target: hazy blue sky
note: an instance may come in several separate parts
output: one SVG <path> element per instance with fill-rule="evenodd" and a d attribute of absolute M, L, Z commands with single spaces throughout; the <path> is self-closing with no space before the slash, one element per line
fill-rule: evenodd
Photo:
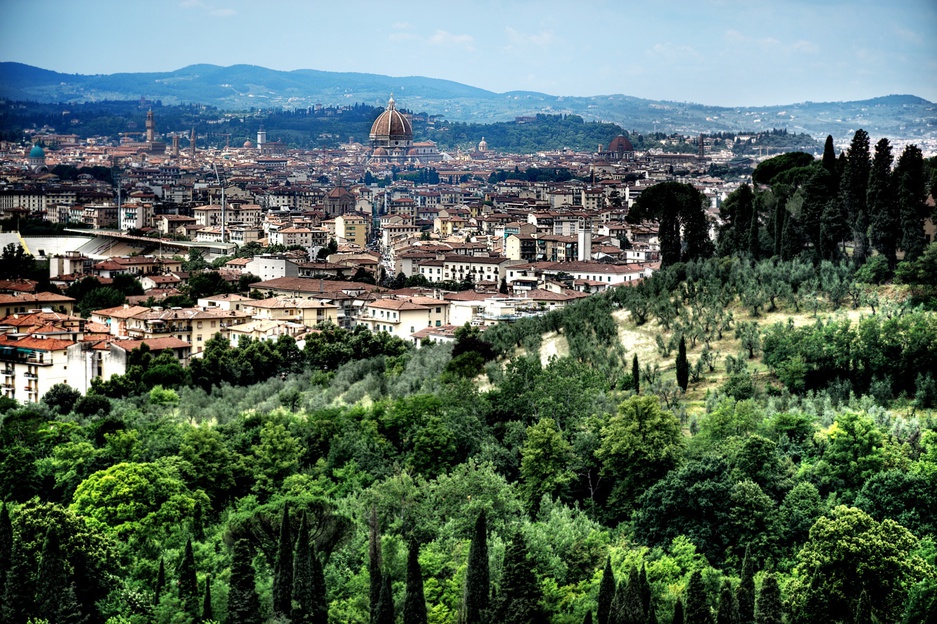
<path fill-rule="evenodd" d="M 444 78 L 495 91 L 532 90 L 559 95 L 594 95 L 618 93 L 640 97 L 733 106 L 861 99 L 890 94 L 913 94 L 937 102 L 937 0 L 711 0 L 644 2 L 621 1 L 436 1 L 161 0 L 0 0 L 0 60 L 21 62 L 66 73 L 168 71 L 197 63 L 258 65 L 283 70 L 302 68 Z"/>

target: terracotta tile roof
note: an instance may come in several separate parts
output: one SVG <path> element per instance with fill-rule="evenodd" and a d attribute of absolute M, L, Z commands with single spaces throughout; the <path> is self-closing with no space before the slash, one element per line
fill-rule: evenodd
<path fill-rule="evenodd" d="M 76 343 L 71 340 L 51 338 L 46 338 L 24 337 L 16 340 L 12 340 L 6 335 L 0 335 L 0 346 L 5 347 L 13 347 L 36 350 L 47 351 L 61 351 Z"/>
<path fill-rule="evenodd" d="M 128 352 L 141 347 L 145 343 L 151 351 L 159 351 L 167 349 L 191 349 L 192 344 L 174 337 L 166 337 L 162 338 L 158 338 L 142 340 L 116 340 L 110 343 Z"/>

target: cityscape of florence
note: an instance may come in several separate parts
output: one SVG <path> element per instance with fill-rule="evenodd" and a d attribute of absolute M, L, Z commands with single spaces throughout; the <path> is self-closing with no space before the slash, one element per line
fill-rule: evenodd
<path fill-rule="evenodd" d="M 0 15 L 0 624 L 932 624 L 937 618 L 937 5 L 927 0 L 887 5 L 870 0 L 680 0 L 665 7 L 605 0 L 436 3 L 171 0 L 147 2 L 8 0 Z"/>

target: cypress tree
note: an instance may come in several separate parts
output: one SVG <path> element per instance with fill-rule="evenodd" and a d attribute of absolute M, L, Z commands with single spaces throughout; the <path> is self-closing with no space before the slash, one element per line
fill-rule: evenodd
<path fill-rule="evenodd" d="M 760 256 L 760 245 L 759 222 L 759 218 L 758 211 L 753 209 L 750 223 L 748 241 L 748 252 L 756 262 Z"/>
<path fill-rule="evenodd" d="M 395 620 L 394 607 L 391 579 L 389 574 L 383 574 L 380 594 L 378 603 L 376 624 L 394 624 Z"/>
<path fill-rule="evenodd" d="M 468 556 L 468 564 L 463 595 L 462 616 L 462 624 L 479 624 L 485 621 L 485 613 L 489 606 L 490 594 L 490 576 L 488 560 L 487 535 L 487 524 L 486 515 L 484 511 L 479 514 L 476 521 Z"/>
<path fill-rule="evenodd" d="M 871 168 L 867 200 L 869 215 L 871 242 L 875 249 L 887 259 L 890 268 L 896 265 L 896 255 L 900 234 L 899 228 L 900 220 L 894 194 L 891 169 L 893 161 L 891 145 L 886 137 L 877 142 Z"/>
<path fill-rule="evenodd" d="M 415 540 L 410 542 L 408 556 L 406 587 L 406 594 L 403 609 L 403 624 L 427 624 L 427 615 L 421 567 L 419 563 L 419 545 Z"/>
<path fill-rule="evenodd" d="M 646 620 L 646 624 L 658 624 L 658 619 L 656 614 L 656 610 L 652 603 L 648 610 Z"/>
<path fill-rule="evenodd" d="M 197 576 L 191 539 L 190 537 L 186 543 L 183 556 L 178 571 L 178 595 L 185 612 L 190 614 L 195 618 L 198 614 L 199 598 L 200 598 L 197 585 Z"/>
<path fill-rule="evenodd" d="M 868 231 L 869 225 L 867 205 L 867 194 L 870 170 L 869 137 L 865 130 L 859 129 L 855 133 L 846 156 L 846 164 L 841 181 L 841 193 L 852 230 L 855 245 L 853 257 L 858 266 L 865 262 L 868 252 Z"/>
<path fill-rule="evenodd" d="M 154 604 L 158 604 L 165 587 L 165 566 L 163 557 L 160 557 L 154 593 Z"/>
<path fill-rule="evenodd" d="M 377 612 L 382 586 L 382 557 L 380 539 L 379 523 L 377 515 L 376 506 L 372 505 L 369 521 L 369 575 L 370 583 L 369 590 L 370 620 L 372 624 L 377 623 Z"/>
<path fill-rule="evenodd" d="M 676 363 L 676 377 L 678 386 L 685 392 L 687 390 L 689 379 L 689 364 L 686 353 L 686 347 L 685 338 L 681 335 L 675 365 Z"/>
<path fill-rule="evenodd" d="M 204 597 L 202 607 L 201 621 L 204 622 L 209 621 L 214 619 L 211 594 L 211 576 L 206 577 Z"/>
<path fill-rule="evenodd" d="M 781 252 L 783 240 L 783 231 L 787 220 L 789 216 L 786 210 L 784 202 L 779 199 L 775 202 L 773 235 L 774 233 L 774 256 L 781 256 Z"/>
<path fill-rule="evenodd" d="M 782 610 L 780 590 L 776 578 L 771 574 L 767 574 L 763 580 L 761 588 L 756 605 L 755 614 L 755 620 L 756 624 L 781 624 L 782 620 Z"/>
<path fill-rule="evenodd" d="M 588 611 L 585 616 L 583 622 L 583 624 L 593 624 L 593 619 L 592 612 Z"/>
<path fill-rule="evenodd" d="M 278 547 L 274 571 L 273 586 L 273 608 L 275 616 L 285 617 L 290 615 L 292 610 L 291 603 L 293 580 L 293 541 L 290 528 L 290 519 L 288 505 L 285 505 L 283 511 L 280 524 Z"/>
<path fill-rule="evenodd" d="M 872 613 L 872 609 L 867 592 L 863 590 L 859 598 L 856 609 L 854 619 L 854 624 L 873 624 Z"/>
<path fill-rule="evenodd" d="M 320 563 L 310 540 L 307 515 L 303 512 L 297 537 L 295 555 L 293 559 L 294 569 L 292 580 L 291 605 L 291 617 L 293 624 L 325 624 L 327 620 L 327 604 L 324 579 Z"/>
<path fill-rule="evenodd" d="M 646 613 L 643 606 L 639 575 L 636 568 L 632 568 L 629 574 L 628 582 L 624 597 L 623 607 L 619 621 L 623 624 L 645 624 Z"/>
<path fill-rule="evenodd" d="M 652 591 L 649 583 L 647 579 L 646 566 L 642 565 L 640 570 L 639 581 L 639 586 L 643 610 L 646 614 L 651 612 L 652 607 Z"/>
<path fill-rule="evenodd" d="M 4 590 L 7 573 L 12 563 L 13 547 L 13 538 L 12 525 L 7 504 L 4 502 L 0 508 L 0 600 L 4 595 Z"/>
<path fill-rule="evenodd" d="M 683 605 L 682 600 L 678 597 L 674 608 L 672 620 L 672 624 L 685 624 L 684 609 Z"/>
<path fill-rule="evenodd" d="M 544 621 L 544 615 L 539 608 L 542 595 L 539 584 L 528 556 L 527 546 L 522 534 L 516 532 L 505 552 L 502 575 L 502 587 L 494 606 L 494 616 L 489 620 L 501 624 L 526 624 Z"/>
<path fill-rule="evenodd" d="M 635 394 L 640 394 L 640 374 L 638 356 L 637 354 L 633 354 L 632 369 L 633 386 Z"/>
<path fill-rule="evenodd" d="M 625 614 L 625 606 L 627 599 L 627 579 L 622 579 L 616 586 L 616 590 L 611 604 L 608 623 L 611 624 L 622 624 Z"/>
<path fill-rule="evenodd" d="M 731 583 L 725 579 L 720 595 L 717 613 L 717 624 L 740 624 L 739 604 L 735 593 L 732 588 Z"/>
<path fill-rule="evenodd" d="M 698 569 L 691 575 L 687 590 L 687 600 L 685 612 L 685 624 L 712 624 L 712 618 L 701 573 Z"/>
<path fill-rule="evenodd" d="M 33 559 L 28 558 L 20 540 L 14 539 L 2 604 L 2 614 L 4 623 L 25 622 L 34 612 L 34 602 L 35 592 L 34 577 L 36 570 Z"/>
<path fill-rule="evenodd" d="M 741 572 L 741 580 L 737 592 L 737 600 L 739 607 L 739 621 L 743 624 L 751 624 L 754 620 L 754 607 L 755 599 L 754 576 L 754 565 L 751 557 L 750 546 L 746 546 Z"/>
<path fill-rule="evenodd" d="M 610 561 L 608 556 L 599 589 L 597 608 L 597 616 L 598 624 L 609 624 L 612 605 L 615 596 L 616 588 L 616 583 Z"/>
<path fill-rule="evenodd" d="M 35 591 L 35 601 L 36 617 L 57 623 L 80 621 L 80 611 L 73 585 L 69 580 L 64 557 L 60 545 L 59 537 L 56 531 L 49 529 L 46 535 L 39 563 Z"/>
<path fill-rule="evenodd" d="M 905 252 L 904 261 L 915 261 L 923 252 L 927 244 L 923 228 L 924 221 L 930 213 L 926 203 L 928 192 L 928 182 L 922 152 L 916 145 L 908 145 L 903 151 L 897 162 L 894 173 L 896 191 L 901 234 L 900 248 Z"/>
<path fill-rule="evenodd" d="M 823 155 L 821 161 L 823 168 L 827 170 L 832 175 L 836 175 L 836 163 L 837 157 L 836 155 L 832 136 L 828 135 L 825 142 Z"/>
<path fill-rule="evenodd" d="M 253 551 L 248 540 L 240 538 L 234 545 L 229 583 L 227 624 L 258 624 L 262 623 L 261 607 L 255 584 L 255 572 L 252 561 L 253 557 Z"/>
<path fill-rule="evenodd" d="M 803 240 L 800 226 L 796 218 L 792 215 L 786 215 L 781 242 L 781 258 L 786 261 L 790 261 L 802 251 L 803 247 Z"/>

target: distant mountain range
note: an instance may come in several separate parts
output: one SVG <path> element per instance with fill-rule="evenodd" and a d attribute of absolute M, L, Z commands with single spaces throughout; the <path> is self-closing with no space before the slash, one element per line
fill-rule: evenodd
<path fill-rule="evenodd" d="M 873 137 L 914 140 L 937 138 L 937 104 L 912 95 L 890 95 L 863 101 L 819 103 L 808 102 L 762 107 L 719 107 L 692 103 L 650 100 L 621 95 L 600 95 L 588 97 L 565 97 L 525 91 L 497 93 L 451 81 L 421 77 L 393 77 L 373 74 L 328 72 L 313 70 L 278 71 L 250 65 L 193 65 L 172 72 L 95 75 L 63 74 L 9 61 L 0 63 L 0 99 L 45 102 L 76 102 L 139 99 L 161 100 L 163 104 L 201 103 L 229 110 L 303 108 L 318 104 L 331 105 L 362 103 L 383 106 L 392 92 L 399 107 L 460 122 L 491 123 L 539 113 L 579 115 L 587 120 L 614 122 L 629 130 L 675 132 L 687 134 L 755 131 L 784 128 L 793 133 L 806 133 L 819 138 L 831 134 L 837 138 L 850 137 L 855 130 L 862 127 Z"/>

